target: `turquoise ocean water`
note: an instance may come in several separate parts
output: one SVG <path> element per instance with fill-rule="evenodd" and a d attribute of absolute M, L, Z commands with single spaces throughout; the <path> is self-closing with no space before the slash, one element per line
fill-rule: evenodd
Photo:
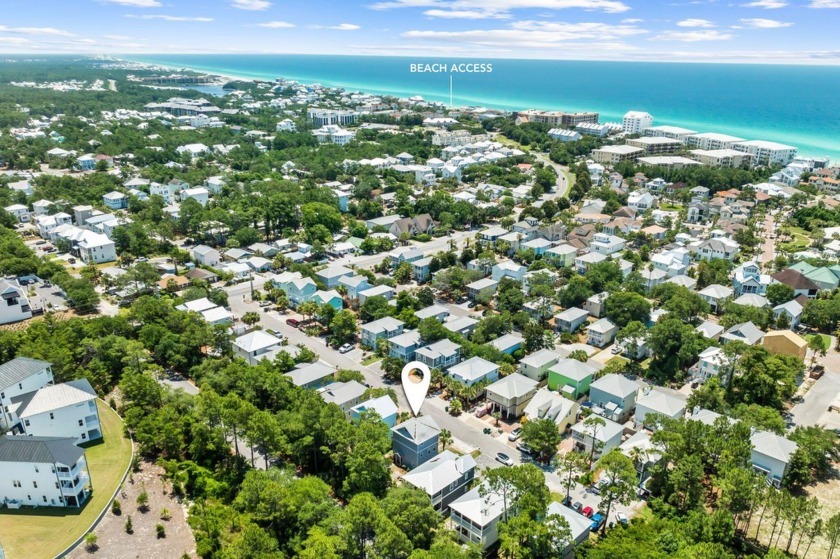
<path fill-rule="evenodd" d="M 454 106 L 477 105 L 513 110 L 529 108 L 574 111 L 591 110 L 600 112 L 602 121 L 619 121 L 627 110 L 644 110 L 654 115 L 654 125 L 676 125 L 704 132 L 720 132 L 751 139 L 771 140 L 797 146 L 801 155 L 826 156 L 840 162 L 840 67 L 822 66 L 714 64 L 522 60 L 512 59 L 468 60 L 436 58 L 300 55 L 162 55 L 127 56 L 131 60 L 246 78 L 273 80 L 279 77 L 367 92 L 405 97 L 419 94 L 428 100 L 449 102 L 449 74 L 410 73 L 411 63 L 479 62 L 492 64 L 493 72 L 478 74 L 453 73 Z"/>

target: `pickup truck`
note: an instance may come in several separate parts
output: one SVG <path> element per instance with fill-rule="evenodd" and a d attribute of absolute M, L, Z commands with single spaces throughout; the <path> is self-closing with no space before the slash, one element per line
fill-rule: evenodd
<path fill-rule="evenodd" d="M 596 513 L 591 517 L 592 523 L 590 527 L 590 531 L 594 532 L 601 528 L 606 519 L 600 513 Z"/>

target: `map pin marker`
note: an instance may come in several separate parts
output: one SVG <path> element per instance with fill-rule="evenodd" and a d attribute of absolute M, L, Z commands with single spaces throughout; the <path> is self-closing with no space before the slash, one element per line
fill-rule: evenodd
<path fill-rule="evenodd" d="M 413 361 L 406 364 L 402 371 L 401 375 L 403 388 L 410 407 L 414 415 L 418 415 L 428 391 L 431 379 L 431 374 L 428 366 L 421 362 L 417 361 Z M 418 373 L 422 374 L 422 378 L 418 378 Z"/>

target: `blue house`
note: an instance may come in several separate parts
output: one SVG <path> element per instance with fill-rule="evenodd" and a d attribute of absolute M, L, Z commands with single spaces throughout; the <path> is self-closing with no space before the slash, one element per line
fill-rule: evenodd
<path fill-rule="evenodd" d="M 389 396 L 385 395 L 374 399 L 368 400 L 352 408 L 351 409 L 351 420 L 359 420 L 363 414 L 367 412 L 375 412 L 386 425 L 393 428 L 396 424 L 398 410 L 397 406 Z"/>
<path fill-rule="evenodd" d="M 395 462 L 404 468 L 411 470 L 424 463 L 438 454 L 438 446 L 440 429 L 431 417 L 424 416 L 411 419 L 392 428 L 392 443 Z"/>
<path fill-rule="evenodd" d="M 338 281 L 338 285 L 345 287 L 348 297 L 352 299 L 358 298 L 360 293 L 370 288 L 371 287 L 366 277 L 361 275 L 353 275 L 351 276 L 342 276 Z"/>
<path fill-rule="evenodd" d="M 521 334 L 517 333 L 508 333 L 488 343 L 491 345 L 503 353 L 511 355 L 512 354 L 523 346 L 523 338 Z"/>
<path fill-rule="evenodd" d="M 421 346 L 421 336 L 417 330 L 410 330 L 388 339 L 389 347 L 389 355 L 406 361 L 410 361 L 414 359 L 416 350 Z"/>
<path fill-rule="evenodd" d="M 103 195 L 103 203 L 111 209 L 116 210 L 123 209 L 127 207 L 127 196 L 117 191 L 113 191 Z"/>

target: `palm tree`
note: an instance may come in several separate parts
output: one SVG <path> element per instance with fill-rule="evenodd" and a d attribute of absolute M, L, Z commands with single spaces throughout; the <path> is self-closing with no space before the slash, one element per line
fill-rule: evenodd
<path fill-rule="evenodd" d="M 453 442 L 453 438 L 451 432 L 445 429 L 442 429 L 439 434 L 439 441 L 442 446 L 442 450 L 445 450 L 447 446 Z"/>

